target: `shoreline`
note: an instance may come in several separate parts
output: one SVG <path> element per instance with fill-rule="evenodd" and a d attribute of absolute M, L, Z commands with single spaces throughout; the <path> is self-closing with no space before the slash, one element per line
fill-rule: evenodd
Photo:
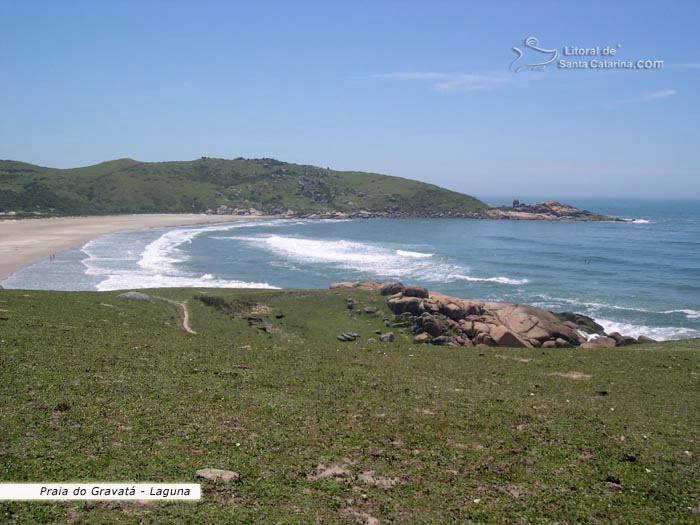
<path fill-rule="evenodd" d="M 102 235 L 126 231 L 161 227 L 234 222 L 246 220 L 254 220 L 275 218 L 271 216 L 218 215 L 195 214 L 134 214 L 126 215 L 66 217 L 0 220 L 0 281 L 4 280 L 20 269 L 39 259 L 74 248 Z"/>

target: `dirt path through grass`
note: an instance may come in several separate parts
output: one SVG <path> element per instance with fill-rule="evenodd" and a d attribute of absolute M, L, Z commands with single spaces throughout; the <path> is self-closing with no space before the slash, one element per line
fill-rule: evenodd
<path fill-rule="evenodd" d="M 183 313 L 182 318 L 182 325 L 185 331 L 196 336 L 197 332 L 192 329 L 189 323 L 189 313 L 187 307 L 187 301 L 180 302 L 162 297 L 158 296 L 152 296 L 152 297 L 166 302 L 181 308 Z"/>

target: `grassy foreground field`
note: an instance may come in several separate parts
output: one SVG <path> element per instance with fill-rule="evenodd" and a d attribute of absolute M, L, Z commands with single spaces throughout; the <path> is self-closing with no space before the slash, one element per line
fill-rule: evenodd
<path fill-rule="evenodd" d="M 699 340 L 601 350 L 555 349 L 452 348 L 417 346 L 383 323 L 384 300 L 375 293 L 361 290 L 276 291 L 168 289 L 145 292 L 186 304 L 192 335 L 182 328 L 182 308 L 161 298 L 146 302 L 116 297 L 119 293 L 73 293 L 0 290 L 0 480 L 5 481 L 197 482 L 195 471 L 207 467 L 234 470 L 241 475 L 237 482 L 203 482 L 203 498 L 197 503 L 70 502 L 60 503 L 0 502 L 0 523 L 344 523 L 700 523 L 700 344 Z M 395 343 L 369 342 L 377 330 L 395 332 Z M 358 341 L 341 343 L 335 337 L 343 331 L 358 332 Z M 359 302 L 352 311 L 345 306 L 349 295 Z M 379 308 L 379 313 L 365 313 L 365 307 Z"/>

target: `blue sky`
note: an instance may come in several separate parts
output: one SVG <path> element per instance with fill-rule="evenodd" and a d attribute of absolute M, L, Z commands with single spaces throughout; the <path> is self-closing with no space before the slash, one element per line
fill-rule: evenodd
<path fill-rule="evenodd" d="M 386 1 L 322 2 L 28 1 L 0 1 L 0 157 L 55 167 L 71 167 L 124 157 L 147 161 L 191 159 L 201 157 L 272 157 L 287 161 L 383 173 L 424 180 L 476 195 L 567 196 L 700 197 L 700 31 L 700 2 L 548 2 Z M 524 39 L 533 35 L 543 48 L 614 46 L 619 60 L 664 60 L 663 70 L 562 70 L 551 64 L 542 71 L 512 72 L 509 67 Z"/>

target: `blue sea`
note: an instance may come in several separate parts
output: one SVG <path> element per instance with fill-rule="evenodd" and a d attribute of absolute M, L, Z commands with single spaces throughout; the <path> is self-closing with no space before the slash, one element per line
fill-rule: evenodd
<path fill-rule="evenodd" d="M 167 287 L 324 288 L 336 281 L 370 280 L 415 283 L 453 296 L 533 304 L 554 311 L 576 311 L 593 317 L 608 330 L 665 340 L 700 336 L 700 201 L 561 199 L 575 206 L 635 221 L 626 223 L 605 222 L 593 223 L 448 219 L 332 220 L 254 220 L 225 224 L 140 230 L 109 235 L 88 242 L 83 247 L 60 254 L 56 261 L 39 260 L 0 283 L 7 288 L 76 290 L 104 290 Z M 486 198 L 492 205 L 505 204 L 507 199 Z"/>

